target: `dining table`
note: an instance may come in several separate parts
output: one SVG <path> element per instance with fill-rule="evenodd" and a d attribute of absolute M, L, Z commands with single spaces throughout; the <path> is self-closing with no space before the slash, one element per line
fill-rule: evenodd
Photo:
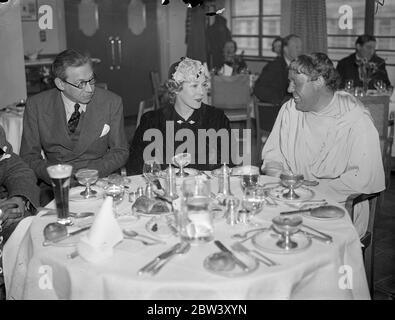
<path fill-rule="evenodd" d="M 235 243 L 242 243 L 246 248 L 257 251 L 276 264 L 261 263 L 254 259 L 254 267 L 248 271 L 236 269 L 231 273 L 216 272 L 207 267 L 207 258 L 220 251 L 213 241 L 200 244 L 192 244 L 188 252 L 174 256 L 156 275 L 138 273 L 141 268 L 156 257 L 180 241 L 177 232 L 158 236 L 151 231 L 152 221 L 164 218 L 136 214 L 132 209 L 134 198 L 126 196 L 117 208 L 117 221 L 122 229 L 131 229 L 140 234 L 160 239 L 161 243 L 154 245 L 146 245 L 141 241 L 125 238 L 115 246 L 113 256 L 98 262 L 88 262 L 76 253 L 75 246 L 79 239 L 90 231 L 85 231 L 70 238 L 66 245 L 43 246 L 45 225 L 56 221 L 54 200 L 45 208 L 41 208 L 37 214 L 23 219 L 4 246 L 3 263 L 7 299 L 83 299 L 204 300 L 321 299 L 370 299 L 359 237 L 346 210 L 330 198 L 321 183 L 317 186 L 302 187 L 313 195 L 312 200 L 324 200 L 345 210 L 344 215 L 335 219 L 320 219 L 302 215 L 303 225 L 332 236 L 332 242 L 319 241 L 306 236 L 305 240 L 308 245 L 300 246 L 299 250 L 265 250 L 265 243 L 258 245 L 257 237 L 262 236 L 262 231 L 251 231 L 252 238 L 236 239 L 234 235 L 261 228 L 270 228 L 274 218 L 279 216 L 280 212 L 295 210 L 301 203 L 272 198 L 262 206 L 262 210 L 248 221 L 231 225 L 221 214 L 214 219 L 214 240 L 219 240 L 241 260 L 246 262 L 248 257 L 233 250 Z M 98 212 L 104 200 L 99 186 L 92 186 L 98 193 L 98 197 L 90 199 L 76 199 L 83 186 L 70 189 L 69 208 L 71 212 Z M 146 186 L 146 181 L 141 175 L 127 177 L 127 190 L 133 191 Z M 230 176 L 230 189 L 234 196 L 242 200 L 243 194 L 240 176 Z M 278 187 L 279 179 L 261 175 L 258 184 Z M 74 225 L 67 228 L 72 231 L 92 222 L 92 217 L 74 219 Z M 209 172 L 201 173 L 210 180 L 211 190 L 215 195 L 218 191 L 218 178 Z M 177 191 L 180 189 L 182 178 L 177 178 Z M 312 233 L 312 229 L 303 229 Z"/>

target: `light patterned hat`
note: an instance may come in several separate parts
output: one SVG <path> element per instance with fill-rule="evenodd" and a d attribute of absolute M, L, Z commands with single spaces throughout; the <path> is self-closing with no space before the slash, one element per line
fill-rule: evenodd
<path fill-rule="evenodd" d="M 189 82 L 202 81 L 207 81 L 208 79 L 206 69 L 204 65 L 200 61 L 191 59 L 186 57 L 181 61 L 178 64 L 175 71 L 172 76 L 173 80 L 179 83 L 185 82 L 185 81 Z"/>

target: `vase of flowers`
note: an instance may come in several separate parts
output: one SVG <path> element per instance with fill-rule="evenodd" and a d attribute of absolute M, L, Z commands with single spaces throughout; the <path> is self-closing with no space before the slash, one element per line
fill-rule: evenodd
<path fill-rule="evenodd" d="M 362 58 L 364 59 L 358 60 L 356 62 L 358 66 L 359 77 L 363 84 L 363 91 L 366 96 L 366 92 L 367 93 L 370 81 L 372 80 L 372 78 L 377 71 L 378 67 L 376 63 L 368 61 L 366 58 Z"/>

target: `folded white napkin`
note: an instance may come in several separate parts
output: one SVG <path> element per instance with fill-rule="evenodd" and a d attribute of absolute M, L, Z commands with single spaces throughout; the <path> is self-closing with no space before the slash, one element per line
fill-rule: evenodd
<path fill-rule="evenodd" d="M 99 211 L 95 216 L 92 226 L 87 236 L 81 238 L 77 246 L 79 254 L 82 258 L 90 262 L 98 262 L 113 256 L 113 247 L 124 239 L 121 228 L 115 218 L 113 211 L 113 197 L 106 197 Z"/>

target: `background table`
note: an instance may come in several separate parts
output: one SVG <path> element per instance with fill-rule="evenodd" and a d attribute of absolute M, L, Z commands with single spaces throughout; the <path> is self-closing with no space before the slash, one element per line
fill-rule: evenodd
<path fill-rule="evenodd" d="M 12 145 L 13 151 L 17 154 L 19 154 L 20 148 L 23 129 L 23 115 L 15 112 L 0 111 L 0 125 L 4 128 L 8 142 Z"/>
<path fill-rule="evenodd" d="M 359 239 L 348 215 L 338 220 L 322 221 L 305 218 L 304 223 L 332 235 L 334 240 L 333 244 L 327 244 L 313 240 L 311 247 L 304 251 L 296 254 L 266 254 L 281 265 L 273 267 L 262 265 L 253 273 L 237 278 L 227 278 L 208 272 L 203 266 L 203 261 L 209 255 L 220 250 L 212 242 L 198 246 L 193 246 L 186 255 L 174 257 L 156 276 L 138 276 L 137 271 L 156 256 L 177 242 L 177 237 L 166 238 L 166 245 L 144 246 L 139 242 L 126 239 L 116 246 L 114 254 L 111 258 L 96 264 L 88 263 L 78 256 L 74 259 L 67 259 L 66 255 L 74 251 L 74 247 L 43 247 L 43 228 L 47 224 L 56 220 L 55 216 L 40 217 L 41 213 L 37 216 L 24 219 L 4 247 L 4 270 L 7 295 L 9 299 L 241 299 L 370 299 L 363 263 Z M 229 249 L 234 240 L 230 239 L 231 234 L 252 228 L 241 225 L 229 226 L 223 221 L 215 223 L 215 238 L 221 240 Z M 266 207 L 255 219 L 266 226 L 270 225 L 272 218 L 282 211 L 291 209 L 285 205 L 272 208 Z M 145 228 L 148 218 L 142 218 L 137 221 L 126 216 L 118 219 L 122 227 L 128 226 L 139 232 L 147 233 Z M 102 201 L 70 202 L 70 211 L 97 211 Z M 340 283 L 344 283 L 344 267 L 352 273 L 351 288 L 341 288 Z M 237 195 L 241 195 L 240 182 L 238 178 L 231 178 L 232 191 Z M 135 188 L 144 183 L 141 176 L 133 176 L 131 185 Z M 128 213 L 132 205 L 125 200 L 120 206 L 120 213 Z M 217 191 L 217 179 L 212 178 L 212 191 Z M 262 182 L 273 181 L 273 178 L 262 176 Z M 325 196 L 317 191 L 316 198 L 321 199 Z M 44 285 L 49 275 L 51 286 Z M 246 242 L 246 247 L 253 248 L 252 243 Z"/>

